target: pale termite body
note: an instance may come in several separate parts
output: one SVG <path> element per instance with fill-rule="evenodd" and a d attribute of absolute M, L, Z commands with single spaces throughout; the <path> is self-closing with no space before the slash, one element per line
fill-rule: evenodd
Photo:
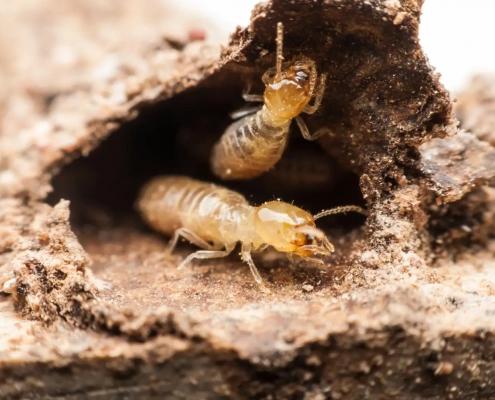
<path fill-rule="evenodd" d="M 262 286 L 262 279 L 251 257 L 252 252 L 261 251 L 270 246 L 281 252 L 306 258 L 317 254 L 328 255 L 334 251 L 334 247 L 322 231 L 317 228 L 314 221 L 323 216 L 341 212 L 354 211 L 366 213 L 362 208 L 355 206 L 346 206 L 324 211 L 314 216 L 296 206 L 280 201 L 271 201 L 258 206 L 251 206 L 241 194 L 218 185 L 207 183 L 181 176 L 162 176 L 153 179 L 144 187 L 138 199 L 137 206 L 143 219 L 154 229 L 171 236 L 167 251 L 171 252 L 177 244 L 179 238 L 182 237 L 202 249 L 191 254 L 180 263 L 178 269 L 182 268 L 194 259 L 207 259 L 224 257 L 230 254 L 239 241 L 241 245 L 241 257 L 249 266 L 256 282 Z"/>

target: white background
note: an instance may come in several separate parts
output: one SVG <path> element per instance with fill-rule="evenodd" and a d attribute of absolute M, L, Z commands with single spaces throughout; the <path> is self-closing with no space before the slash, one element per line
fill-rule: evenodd
<path fill-rule="evenodd" d="M 455 92 L 462 89 L 468 81 L 469 76 L 477 72 L 495 72 L 495 0 L 425 0 L 420 28 L 420 38 L 424 49 L 432 64 L 442 75 L 442 81 L 447 88 Z M 178 6 L 186 10 L 194 10 L 202 14 L 219 25 L 220 32 L 211 32 L 209 37 L 218 40 L 220 36 L 226 42 L 228 35 L 233 32 L 237 25 L 245 26 L 249 23 L 250 12 L 257 0 L 177 0 Z"/>

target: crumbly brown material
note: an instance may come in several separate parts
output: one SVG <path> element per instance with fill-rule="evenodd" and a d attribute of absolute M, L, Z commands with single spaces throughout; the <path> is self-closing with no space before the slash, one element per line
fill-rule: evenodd
<path fill-rule="evenodd" d="M 174 41 L 136 42 L 133 49 L 116 46 L 117 68 L 100 81 L 70 82 L 61 90 L 39 92 L 37 99 L 46 106 L 22 115 L 6 100 L 0 141 L 0 280 L 5 292 L 2 299 L 1 373 L 9 378 L 0 385 L 0 398 L 68 397 L 77 398 L 201 398 L 360 399 L 365 398 L 492 399 L 494 367 L 487 356 L 495 351 L 493 310 L 495 283 L 489 272 L 493 263 L 492 194 L 483 184 L 490 183 L 494 174 L 493 148 L 465 132 L 457 134 L 449 97 L 420 49 L 417 35 L 421 1 L 297 1 L 275 0 L 256 6 L 249 28 L 236 31 L 224 52 L 200 42 L 178 44 Z M 200 179 L 213 179 L 203 164 L 192 156 L 186 164 L 176 140 L 181 131 L 204 119 L 194 134 L 219 136 L 230 122 L 227 114 L 242 105 L 241 94 L 247 83 L 253 81 L 253 93 L 262 73 L 274 63 L 275 25 L 284 22 L 284 57 L 302 53 L 320 63 L 319 69 L 329 75 L 321 112 L 305 119 L 311 131 L 326 125 L 333 131 L 313 148 L 332 159 L 340 178 L 318 196 L 299 194 L 301 204 L 309 209 L 338 204 L 365 203 L 371 213 L 368 220 L 346 216 L 329 221 L 328 234 L 337 249 L 324 266 L 290 261 L 276 252 L 266 252 L 256 262 L 271 294 L 262 293 L 254 286 L 248 269 L 234 257 L 176 271 L 179 259 L 165 255 L 166 239 L 144 227 L 132 207 L 141 184 L 158 173 L 178 173 L 185 163 L 188 173 Z M 271 198 L 252 181 L 232 188 L 264 200 Z M 32 94 L 18 90 L 14 95 L 25 100 Z M 192 249 L 185 244 L 177 254 L 188 254 Z M 103 42 L 106 51 L 113 45 Z"/>

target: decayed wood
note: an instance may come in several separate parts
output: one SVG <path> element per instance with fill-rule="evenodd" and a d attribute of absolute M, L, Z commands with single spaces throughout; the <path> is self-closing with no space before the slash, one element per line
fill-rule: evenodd
<path fill-rule="evenodd" d="M 115 52 L 118 66 L 100 80 L 75 81 L 36 92 L 18 89 L 10 102 L 5 100 L 0 149 L 0 282 L 3 286 L 0 343 L 1 398 L 17 398 L 166 398 L 443 399 L 494 398 L 494 289 L 489 190 L 480 186 L 493 178 L 493 149 L 466 133 L 459 134 L 451 117 L 451 102 L 420 49 L 417 38 L 420 1 L 324 1 L 312 2 L 275 0 L 255 7 L 249 29 L 236 31 L 224 53 L 204 43 L 182 43 L 176 40 L 136 41 L 131 50 L 120 42 Z M 335 220 L 328 232 L 338 251 L 323 266 L 292 262 L 270 251 L 256 262 L 272 294 L 263 294 L 253 283 L 248 269 L 234 258 L 176 271 L 177 258 L 164 255 L 166 239 L 143 228 L 132 207 L 139 185 L 158 172 L 175 172 L 184 163 L 174 138 L 193 125 L 198 134 L 218 136 L 229 122 L 228 113 L 243 104 L 239 97 L 248 82 L 259 83 L 259 77 L 274 62 L 275 24 L 282 20 L 286 29 L 284 56 L 302 53 L 318 61 L 329 77 L 321 112 L 306 120 L 311 129 L 326 125 L 334 132 L 319 142 L 341 177 L 331 193 L 320 192 L 323 201 L 363 200 L 372 213 L 364 228 L 361 220 Z M 188 172 L 203 179 L 209 174 L 191 155 Z M 27 117 L 14 112 L 14 98 L 32 105 Z M 259 195 L 255 181 L 239 189 Z M 354 195 L 358 178 L 364 199 Z M 309 207 L 320 207 L 310 193 Z M 99 45 L 108 50 L 112 45 L 104 41 Z M 455 246 L 457 259 L 448 259 Z M 192 250 L 184 245 L 179 255 Z M 55 191 L 44 201 L 53 184 Z"/>

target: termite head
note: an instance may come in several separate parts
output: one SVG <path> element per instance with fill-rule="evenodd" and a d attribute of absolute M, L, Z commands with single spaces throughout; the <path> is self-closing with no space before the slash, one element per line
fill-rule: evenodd
<path fill-rule="evenodd" d="M 277 118 L 292 119 L 301 113 L 312 97 L 317 77 L 316 68 L 313 61 L 305 58 L 295 62 L 286 68 L 276 73 L 268 79 L 264 95 L 264 102 L 269 111 Z"/>
<path fill-rule="evenodd" d="M 324 232 L 317 228 L 312 215 L 297 207 L 283 202 L 275 201 L 271 201 L 256 208 L 254 219 L 254 226 L 257 234 L 259 235 L 263 242 L 272 246 L 278 251 L 295 254 L 304 257 L 310 256 L 316 254 L 327 255 L 334 251 L 334 247 L 325 236 Z"/>

